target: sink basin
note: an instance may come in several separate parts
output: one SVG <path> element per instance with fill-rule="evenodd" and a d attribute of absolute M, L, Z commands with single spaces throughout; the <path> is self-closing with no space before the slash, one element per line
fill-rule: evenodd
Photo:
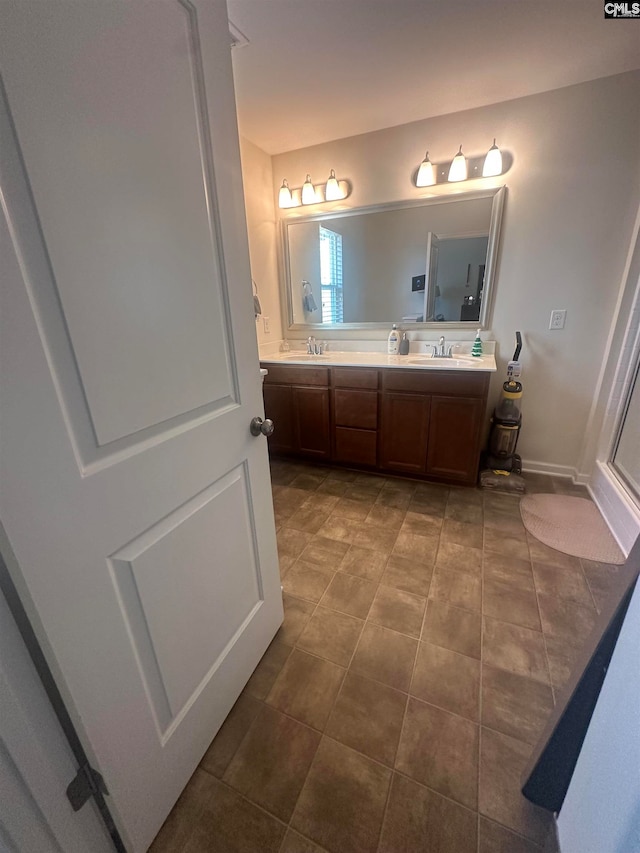
<path fill-rule="evenodd" d="M 319 361 L 328 359 L 328 354 L 317 355 L 313 354 L 314 355 L 303 353 L 293 353 L 281 356 L 281 360 L 306 361 Z"/>
<path fill-rule="evenodd" d="M 473 367 L 478 363 L 475 359 L 454 357 L 450 358 L 444 357 L 421 356 L 407 359 L 407 363 L 424 366 L 442 367 L 452 369 L 463 367 Z"/>

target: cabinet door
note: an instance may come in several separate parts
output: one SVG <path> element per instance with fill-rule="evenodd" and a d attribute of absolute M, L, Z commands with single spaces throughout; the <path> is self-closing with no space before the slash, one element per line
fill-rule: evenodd
<path fill-rule="evenodd" d="M 293 409 L 293 400 L 292 387 L 287 385 L 265 384 L 263 389 L 265 416 L 274 421 L 275 430 L 268 440 L 269 449 L 273 452 L 293 453 L 296 449 Z"/>
<path fill-rule="evenodd" d="M 430 396 L 389 392 L 382 396 L 381 438 L 380 447 L 380 465 L 384 468 L 409 473 L 424 473 L 426 469 L 427 448 L 429 425 Z"/>
<path fill-rule="evenodd" d="M 337 426 L 373 430 L 377 430 L 377 404 L 378 396 L 377 391 L 344 389 L 334 389 L 333 394 L 334 421 Z"/>
<path fill-rule="evenodd" d="M 377 431 L 369 430 L 339 427 L 335 427 L 334 459 L 338 462 L 349 463 L 374 467 L 377 465 Z"/>
<path fill-rule="evenodd" d="M 315 458 L 330 458 L 329 388 L 297 387 L 292 387 L 296 446 L 299 453 Z"/>
<path fill-rule="evenodd" d="M 476 480 L 478 471 L 481 427 L 485 401 L 481 399 L 433 396 L 431 404 L 431 413 L 426 473 L 436 476 L 473 484 Z"/>

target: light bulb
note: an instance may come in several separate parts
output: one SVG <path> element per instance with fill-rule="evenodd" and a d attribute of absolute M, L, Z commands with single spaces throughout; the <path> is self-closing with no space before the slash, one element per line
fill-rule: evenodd
<path fill-rule="evenodd" d="M 279 208 L 286 208 L 291 207 L 293 203 L 291 191 L 289 187 L 288 183 L 286 179 L 284 179 L 279 191 L 278 204 Z"/>
<path fill-rule="evenodd" d="M 486 156 L 483 168 L 483 177 L 499 176 L 502 172 L 502 156 L 499 148 L 497 147 L 495 137 L 493 143 Z"/>
<path fill-rule="evenodd" d="M 421 187 L 435 185 L 436 183 L 436 171 L 435 167 L 431 162 L 429 158 L 429 152 L 427 151 L 424 159 L 420 165 L 416 179 L 416 186 Z"/>
<path fill-rule="evenodd" d="M 463 181 L 467 179 L 467 162 L 462 152 L 462 147 L 461 144 L 459 150 L 451 164 L 448 177 L 448 181 L 451 182 Z"/>
<path fill-rule="evenodd" d="M 331 169 L 329 178 L 328 178 L 325 189 L 325 200 L 328 201 L 340 200 L 344 197 L 333 169 Z"/>
<path fill-rule="evenodd" d="M 305 182 L 303 185 L 301 198 L 302 204 L 311 204 L 316 203 L 317 199 L 315 189 L 311 181 L 310 175 L 307 174 Z"/>

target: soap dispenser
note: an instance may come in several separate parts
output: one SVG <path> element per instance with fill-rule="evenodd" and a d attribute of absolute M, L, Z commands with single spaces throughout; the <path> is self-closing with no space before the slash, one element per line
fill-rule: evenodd
<path fill-rule="evenodd" d="M 399 334 L 397 330 L 397 325 L 394 323 L 388 337 L 388 354 L 393 355 L 398 354 L 399 346 Z"/>
<path fill-rule="evenodd" d="M 407 333 L 403 332 L 402 338 L 399 344 L 399 355 L 405 355 L 409 354 L 410 343 L 407 337 Z"/>
<path fill-rule="evenodd" d="M 482 341 L 480 337 L 480 329 L 478 329 L 472 348 L 471 353 L 472 357 L 482 357 L 483 353 Z"/>

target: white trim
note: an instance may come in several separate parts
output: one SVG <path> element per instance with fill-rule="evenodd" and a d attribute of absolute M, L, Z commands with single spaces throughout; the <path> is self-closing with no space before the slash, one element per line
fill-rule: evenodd
<path fill-rule="evenodd" d="M 639 215 L 634 233 L 635 243 L 632 247 L 625 272 L 626 276 L 626 290 L 633 288 L 633 296 L 626 320 L 612 378 L 606 399 L 606 407 L 598 444 L 598 458 L 595 464 L 589 487 L 590 493 L 626 556 L 640 533 L 640 506 L 610 464 L 610 460 L 616 440 L 640 346 L 640 278 L 636 278 L 640 248 L 640 236 L 638 232 Z M 600 402 L 604 402 L 602 393 Z"/>
<path fill-rule="evenodd" d="M 630 496 L 610 466 L 602 461 L 597 461 L 588 489 L 593 499 L 608 525 L 613 535 L 626 557 L 640 532 L 640 509 Z"/>
<path fill-rule="evenodd" d="M 607 400 L 607 406 L 599 443 L 598 461 L 610 461 L 619 432 L 623 415 L 634 374 L 640 345 L 640 277 L 635 285 L 635 292 L 631 308 L 625 328 L 622 344 L 618 357 L 612 382 Z"/>
<path fill-rule="evenodd" d="M 534 460 L 528 460 L 522 459 L 522 468 L 524 472 L 542 474 L 571 479 L 573 482 L 577 482 L 577 472 L 574 466 L 561 465 Z"/>
<path fill-rule="evenodd" d="M 615 334 L 620 320 L 620 313 L 625 294 L 630 286 L 630 279 L 636 251 L 640 245 L 640 206 L 639 206 L 634 225 L 623 272 L 621 278 L 615 306 L 599 373 L 586 426 L 578 463 L 578 470 L 591 469 L 594 457 L 602 456 L 593 445 L 601 442 L 603 434 L 607 428 L 608 405 L 603 418 L 602 412 L 603 400 L 605 394 L 610 405 L 611 391 L 607 392 L 604 386 L 606 374 L 610 368 L 610 360 L 616 356 L 618 362 L 616 369 L 616 378 L 619 378 L 620 361 L 624 354 L 625 345 L 628 340 L 630 318 L 624 333 L 623 343 L 620 348 Z M 599 438 L 594 441 L 593 436 L 600 420 Z M 637 295 L 633 302 L 637 302 Z"/>

